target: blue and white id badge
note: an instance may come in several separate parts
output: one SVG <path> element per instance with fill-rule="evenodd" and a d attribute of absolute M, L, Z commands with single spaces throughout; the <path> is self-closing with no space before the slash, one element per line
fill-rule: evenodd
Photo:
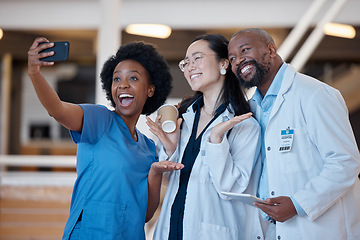
<path fill-rule="evenodd" d="M 286 128 L 288 129 L 282 130 L 281 131 L 281 136 L 280 143 L 279 152 L 289 152 L 291 149 L 293 141 L 294 133 L 294 129 L 290 129 L 290 127 Z"/>

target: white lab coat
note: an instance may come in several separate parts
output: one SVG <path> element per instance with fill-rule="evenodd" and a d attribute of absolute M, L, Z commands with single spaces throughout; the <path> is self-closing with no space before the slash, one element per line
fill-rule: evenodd
<path fill-rule="evenodd" d="M 245 239 L 246 210 L 244 204 L 238 201 L 231 200 L 220 193 L 222 191 L 243 192 L 248 186 L 254 166 L 258 161 L 261 143 L 260 140 L 260 127 L 254 118 L 248 119 L 236 125 L 233 129 L 228 137 L 225 136 L 220 144 L 211 144 L 208 140 L 211 130 L 215 125 L 221 122 L 226 121 L 235 116 L 226 109 L 208 128 L 203 134 L 199 153 L 193 166 L 188 185 L 185 206 L 183 224 L 183 239 L 186 240 L 204 239 L 209 240 L 217 240 L 221 239 L 232 240 Z M 178 190 L 180 171 L 174 171 L 169 174 L 169 182 L 166 194 L 162 205 L 161 212 L 154 235 L 154 240 L 168 240 L 171 209 L 174 199 Z M 191 134 L 195 115 L 191 105 L 183 116 L 183 124 L 177 149 L 170 159 L 172 161 L 181 161 L 186 146 Z M 160 161 L 168 158 L 162 149 L 159 154 Z"/>
<path fill-rule="evenodd" d="M 276 222 L 276 238 L 283 240 L 325 239 L 330 240 L 356 240 L 360 239 L 360 186 L 358 176 L 360 169 L 360 156 L 348 118 L 348 112 L 344 101 L 339 91 L 315 79 L 297 72 L 288 64 L 284 77 L 281 88 L 273 106 L 265 134 L 265 147 L 269 178 L 269 197 L 284 196 L 293 196 L 308 215 L 301 217 L 297 215 L 283 223 Z M 279 152 L 280 140 L 280 131 L 289 127 L 294 130 L 294 137 L 291 152 Z M 250 100 L 250 104 L 255 116 L 259 115 L 259 109 L 254 100 Z"/>

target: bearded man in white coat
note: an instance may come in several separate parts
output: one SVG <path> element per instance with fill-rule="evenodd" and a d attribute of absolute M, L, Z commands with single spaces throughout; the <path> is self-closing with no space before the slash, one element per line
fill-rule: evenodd
<path fill-rule="evenodd" d="M 359 152 L 348 117 L 348 111 L 344 101 L 339 91 L 309 76 L 296 72 L 294 68 L 283 62 L 277 51 L 274 41 L 266 31 L 259 29 L 245 29 L 234 34 L 229 43 L 229 60 L 232 66 L 232 70 L 244 87 L 257 87 L 254 95 L 250 101 L 251 108 L 261 127 L 262 137 L 262 173 L 260 177 L 257 193 L 258 197 L 266 200 L 268 204 L 254 203 L 261 211 L 259 215 L 259 222 L 254 223 L 258 228 L 254 227 L 255 231 L 264 232 L 265 239 L 289 239 L 293 240 L 314 239 L 354 240 L 360 238 L 360 181 L 358 177 L 360 170 L 360 159 Z"/>

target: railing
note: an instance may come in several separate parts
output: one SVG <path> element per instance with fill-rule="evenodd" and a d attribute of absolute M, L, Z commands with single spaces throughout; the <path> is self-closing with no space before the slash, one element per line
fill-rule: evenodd
<path fill-rule="evenodd" d="M 28 156 L 22 155 L 0 155 L 0 165 L 1 167 L 12 166 L 26 166 L 49 167 L 63 167 L 74 168 L 76 163 L 76 156 L 61 156 L 39 155 L 26 155 Z"/>
<path fill-rule="evenodd" d="M 7 171 L 11 167 L 20 167 L 53 168 L 70 170 L 76 166 L 76 156 L 62 156 L 40 155 L 0 155 L 0 185 L 18 185 L 22 186 L 24 185 L 57 186 L 61 185 L 64 186 L 73 186 L 76 176 L 75 171 L 17 171 Z"/>

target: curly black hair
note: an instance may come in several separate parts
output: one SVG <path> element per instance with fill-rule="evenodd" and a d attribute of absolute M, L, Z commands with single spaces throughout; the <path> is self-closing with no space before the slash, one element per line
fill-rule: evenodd
<path fill-rule="evenodd" d="M 150 84 L 155 85 L 155 92 L 153 96 L 148 98 L 143 108 L 142 113 L 148 115 L 157 110 L 166 100 L 172 88 L 172 77 L 169 71 L 169 67 L 163 56 L 158 53 L 154 45 L 142 42 L 133 42 L 128 44 L 121 46 L 115 55 L 111 56 L 104 64 L 100 76 L 102 84 L 102 87 L 106 94 L 106 98 L 110 101 L 113 107 L 115 107 L 115 102 L 112 96 L 111 89 L 114 69 L 121 61 L 128 60 L 134 60 L 141 64 L 147 71 L 150 77 Z"/>

